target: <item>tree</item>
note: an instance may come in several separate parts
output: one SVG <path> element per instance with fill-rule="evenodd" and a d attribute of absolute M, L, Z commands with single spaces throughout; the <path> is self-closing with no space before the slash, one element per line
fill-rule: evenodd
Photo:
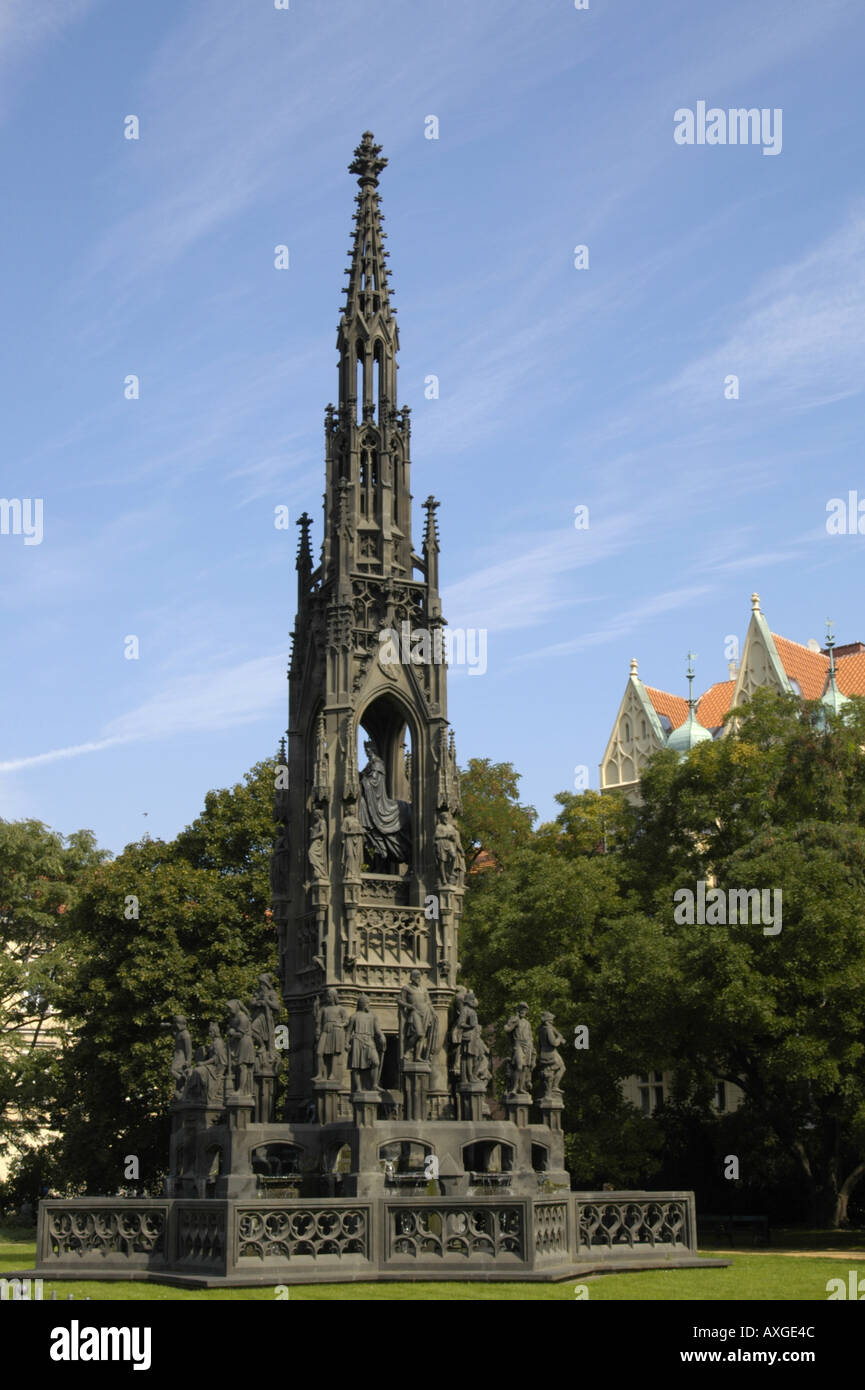
<path fill-rule="evenodd" d="M 658 1052 L 674 1060 L 679 1089 L 684 1096 L 713 1075 L 739 1084 L 745 1097 L 740 1120 L 797 1159 L 815 1220 L 843 1223 L 854 1188 L 865 1173 L 865 946 L 865 704 L 856 700 L 841 719 L 830 716 L 820 707 L 760 690 L 748 706 L 733 713 L 738 725 L 727 739 L 699 745 L 684 762 L 661 753 L 645 775 L 627 877 L 666 939 L 676 999 L 655 1026 Z M 725 907 L 722 921 L 677 922 L 673 908 L 676 892 L 695 889 L 699 881 L 717 885 L 727 904 L 731 891 L 766 890 L 768 905 L 781 907 L 780 929 L 731 919 Z M 621 989 L 616 1002 L 623 1007 L 629 998 L 639 1030 L 647 1031 L 648 1017 L 631 990 Z"/>
<path fill-rule="evenodd" d="M 12 822 L 0 820 L 0 1153 L 21 1152 L 40 1135 L 46 1123 L 52 1067 L 55 1057 L 54 1014 L 62 982 L 72 967 L 66 926 L 82 873 L 105 858 L 88 830 L 64 837 L 35 820 Z"/>
<path fill-rule="evenodd" d="M 272 838 L 273 764 L 259 763 L 235 788 L 209 793 L 202 814 L 171 843 L 146 839 L 128 846 L 118 858 L 87 873 L 69 925 L 75 964 L 59 992 L 71 1030 L 60 1060 L 55 1115 L 63 1136 L 56 1149 L 64 1183 L 109 1193 L 126 1184 L 130 1157 L 137 1158 L 138 1183 L 151 1191 L 160 1191 L 168 1150 L 168 1104 L 171 1098 L 172 1013 L 185 1014 L 194 1040 L 203 1041 L 209 1020 L 223 1020 L 227 998 L 248 996 L 260 971 L 276 969 L 276 935 L 269 911 L 268 863 Z"/>
<path fill-rule="evenodd" d="M 462 808 L 459 818 L 459 826 L 469 874 L 473 867 L 492 866 L 504 863 L 513 851 L 529 842 L 536 813 L 533 807 L 519 804 L 519 775 L 510 763 L 494 763 L 487 759 L 471 759 L 460 775 Z"/>

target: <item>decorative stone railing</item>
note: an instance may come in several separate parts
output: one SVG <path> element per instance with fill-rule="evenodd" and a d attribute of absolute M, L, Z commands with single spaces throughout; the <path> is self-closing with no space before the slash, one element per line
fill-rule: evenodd
<path fill-rule="evenodd" d="M 499 1189 L 457 1198 L 419 1194 L 420 1173 L 393 1175 L 399 1180 L 384 1197 L 361 1200 L 351 1198 L 171 1199 L 83 1199 L 41 1202 L 36 1274 L 65 1277 L 124 1278 L 138 1275 L 261 1284 L 322 1279 L 371 1278 L 390 1270 L 421 1278 L 545 1278 L 593 1268 L 697 1263 L 693 1193 L 609 1192 L 522 1196 Z M 504 1179 L 509 1174 L 477 1174 L 477 1179 Z"/>

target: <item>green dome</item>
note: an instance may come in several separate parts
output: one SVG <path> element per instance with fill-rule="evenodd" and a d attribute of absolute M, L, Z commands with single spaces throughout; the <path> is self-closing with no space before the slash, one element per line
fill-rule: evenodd
<path fill-rule="evenodd" d="M 712 741 L 712 733 L 698 721 L 692 706 L 689 710 L 688 717 L 684 723 L 670 733 L 667 742 L 667 747 L 678 753 L 683 757 L 697 744 L 706 741 Z"/>

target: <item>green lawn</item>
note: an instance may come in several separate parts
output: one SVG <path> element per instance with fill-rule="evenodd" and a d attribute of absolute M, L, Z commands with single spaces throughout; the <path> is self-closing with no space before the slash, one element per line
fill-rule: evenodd
<path fill-rule="evenodd" d="M 773 1252 L 708 1251 L 733 1262 L 724 1269 L 664 1270 L 606 1275 L 586 1280 L 590 1300 L 619 1301 L 673 1301 L 782 1300 L 825 1301 L 827 1280 L 840 1277 L 847 1283 L 848 1269 L 856 1267 L 859 1277 L 865 1277 L 865 1260 L 787 1256 Z M 343 1284 L 291 1286 L 291 1301 L 318 1300 L 448 1301 L 453 1300 L 574 1301 L 575 1281 L 545 1285 L 513 1283 L 491 1285 L 468 1283 Z M 139 1301 L 274 1301 L 274 1289 L 188 1290 L 140 1282 L 59 1281 L 45 1284 L 46 1299 L 54 1288 L 60 1301 L 72 1293 L 76 1300 Z M 35 1258 L 34 1237 L 10 1239 L 11 1232 L 0 1232 L 0 1272 L 31 1266 Z M 787 1249 L 840 1249 L 848 1245 L 846 1234 L 821 1232 L 784 1232 Z M 849 1233 L 850 1250 L 863 1251 L 862 1233 Z M 773 1237 L 774 1247 L 781 1232 Z"/>

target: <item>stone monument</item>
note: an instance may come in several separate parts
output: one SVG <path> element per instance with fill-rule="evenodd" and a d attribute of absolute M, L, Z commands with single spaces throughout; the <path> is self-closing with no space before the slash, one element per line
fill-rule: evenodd
<path fill-rule="evenodd" d="M 345 301 L 337 330 L 338 400 L 325 409 L 325 498 L 320 558 L 313 560 L 310 516 L 298 518 L 297 606 L 289 673 L 289 721 L 274 806 L 276 829 L 270 880 L 279 947 L 280 992 L 266 974 L 249 1002 L 230 999 L 195 1062 L 185 1018 L 175 1018 L 170 1176 L 164 1200 L 43 1202 L 38 1273 L 129 1277 L 131 1272 L 188 1284 L 226 1285 L 368 1278 L 551 1279 L 620 1263 L 633 1267 L 696 1263 L 693 1199 L 690 1193 L 570 1193 L 561 1122 L 562 1039 L 549 1012 L 540 1019 L 540 1075 L 532 1096 L 536 1039 L 526 1003 L 505 1024 L 511 1040 L 504 1119 L 491 1117 L 491 1061 L 475 997 L 456 982 L 466 862 L 457 825 L 460 791 L 454 735 L 448 722 L 436 500 L 427 497 L 420 549 L 412 541 L 410 408 L 397 405 L 397 324 L 392 304 L 377 181 L 387 161 L 367 131 L 349 168 L 359 182 Z M 275 1113 L 279 1066 L 288 1067 L 285 1101 Z M 290 1046 L 276 1045 L 285 1008 Z"/>

